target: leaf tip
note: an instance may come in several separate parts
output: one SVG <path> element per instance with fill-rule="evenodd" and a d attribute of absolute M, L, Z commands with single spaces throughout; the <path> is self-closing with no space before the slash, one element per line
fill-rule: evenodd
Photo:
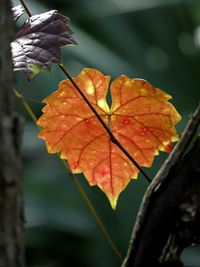
<path fill-rule="evenodd" d="M 13 18 L 16 22 L 25 12 L 25 11 L 22 5 L 20 5 L 22 4 L 18 5 L 12 8 Z"/>
<path fill-rule="evenodd" d="M 115 197 L 111 196 L 113 197 L 108 197 L 109 199 L 110 204 L 113 210 L 116 210 L 117 203 L 118 197 Z"/>

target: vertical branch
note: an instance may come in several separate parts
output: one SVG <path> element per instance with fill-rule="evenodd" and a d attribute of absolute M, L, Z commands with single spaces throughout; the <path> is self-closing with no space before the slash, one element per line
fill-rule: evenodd
<path fill-rule="evenodd" d="M 190 119 L 181 136 L 180 141 L 175 145 L 174 149 L 156 175 L 153 181 L 148 188 L 144 196 L 140 207 L 129 243 L 127 254 L 121 267 L 135 267 L 152 266 L 156 267 L 163 266 L 174 267 L 183 266 L 180 260 L 180 255 L 184 247 L 188 247 L 191 243 L 200 242 L 200 233 L 199 229 L 200 219 L 200 199 L 199 195 L 200 189 L 200 136 L 197 137 L 193 146 L 187 154 L 185 154 L 189 144 L 198 128 L 200 124 L 200 103 L 196 110 Z M 189 217 L 191 212 L 193 216 Z"/>
<path fill-rule="evenodd" d="M 14 108 L 14 99 L 13 92 L 14 78 L 12 68 L 12 63 L 10 49 L 10 43 L 12 35 L 12 18 L 10 1 L 6 0 L 0 0 L 0 30 L 1 34 L 0 51 L 0 145 L 0 223 L 0 267 L 24 267 L 24 251 L 23 228 L 23 218 L 22 205 L 23 201 L 22 194 L 20 172 L 20 127 L 19 118 L 15 115 Z"/>

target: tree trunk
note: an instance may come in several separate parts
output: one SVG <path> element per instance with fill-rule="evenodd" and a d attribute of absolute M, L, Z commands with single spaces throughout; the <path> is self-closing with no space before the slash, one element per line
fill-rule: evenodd
<path fill-rule="evenodd" d="M 200 104 L 196 111 L 191 118 L 179 141 L 170 155 L 159 171 L 147 190 L 144 196 L 142 204 L 133 230 L 126 257 L 122 267 L 143 267 L 148 266 L 159 267 L 163 266 L 172 267 L 179 267 L 183 266 L 180 257 L 183 250 L 187 247 L 196 244 L 200 244 L 200 153 L 200 136 L 197 136 L 192 148 L 186 153 L 188 146 L 200 123 Z"/>
<path fill-rule="evenodd" d="M 0 267 L 24 267 L 24 250 L 23 227 L 23 203 L 21 183 L 20 170 L 20 122 L 14 110 L 14 97 L 13 93 L 14 81 L 12 66 L 10 47 L 10 42 L 12 38 L 12 18 L 10 1 L 6 0 L 0 0 L 0 32 L 1 36 L 0 47 Z"/>

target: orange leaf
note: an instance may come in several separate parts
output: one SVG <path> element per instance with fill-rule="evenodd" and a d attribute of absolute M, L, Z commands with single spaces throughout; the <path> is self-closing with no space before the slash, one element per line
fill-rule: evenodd
<path fill-rule="evenodd" d="M 59 85 L 58 90 L 46 98 L 44 101 L 47 105 L 43 109 L 44 114 L 38 119 L 38 125 L 43 128 L 39 136 L 46 141 L 48 152 L 53 153 L 61 152 L 61 158 L 68 160 L 73 173 L 78 173 L 83 172 L 90 185 L 98 185 L 106 194 L 111 204 L 112 208 L 116 207 L 118 196 L 124 189 L 131 179 L 137 178 L 138 170 L 127 158 L 116 145 L 112 143 L 107 133 L 88 106 L 77 92 L 69 80 L 64 80 Z M 158 150 L 169 152 L 172 142 L 178 139 L 174 126 L 179 121 L 181 117 L 172 105 L 166 101 L 172 97 L 160 90 L 155 88 L 146 81 L 139 79 L 131 79 L 126 76 L 120 76 L 111 83 L 111 87 L 112 105 L 110 109 L 107 103 L 106 97 L 110 80 L 110 76 L 105 76 L 96 69 L 84 69 L 74 80 L 78 85 L 115 136 L 132 156 L 141 166 L 151 167 L 154 156 L 158 154 Z"/>

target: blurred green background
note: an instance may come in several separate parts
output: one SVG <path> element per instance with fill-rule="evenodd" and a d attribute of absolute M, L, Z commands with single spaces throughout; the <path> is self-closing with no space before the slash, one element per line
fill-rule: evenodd
<path fill-rule="evenodd" d="M 49 0 L 33 1 L 25 0 L 34 15 L 52 9 L 56 9 L 71 19 L 70 24 L 74 32 L 78 46 L 63 47 L 62 52 L 65 65 L 70 73 L 75 76 L 85 67 L 97 68 L 105 74 L 111 75 L 113 79 L 122 74 L 145 79 L 173 96 L 172 102 L 183 117 L 182 121 L 178 124 L 177 129 L 180 134 L 187 122 L 189 116 L 196 108 L 200 98 L 200 1 L 190 0 L 67 0 Z M 27 267 L 75 267 L 84 266 L 109 267 L 120 266 L 112 250 L 104 239 L 89 210 L 73 182 L 64 167 L 55 155 L 48 155 L 43 141 L 37 138 L 38 130 L 17 100 L 17 107 L 20 113 L 24 115 L 23 158 L 23 171 L 25 195 L 26 241 Z M 89 187 L 82 175 L 78 175 L 79 180 L 90 198 L 122 255 L 125 255 L 135 218 L 143 195 L 147 187 L 147 183 L 141 175 L 138 180 L 130 183 L 125 191 L 121 194 L 116 211 L 112 210 L 104 194 L 97 187 Z M 16 73 L 16 87 L 23 95 L 37 101 L 30 103 L 36 115 L 40 116 L 42 107 L 41 100 L 56 89 L 58 82 L 65 78 L 58 67 L 54 66 L 50 74 L 46 73 L 39 74 L 29 83 L 22 73 Z M 187 266 L 200 266 L 200 250 L 196 247 L 185 250 L 182 259 Z M 152 168 L 145 171 L 153 178 L 167 156 L 160 152 L 160 156 L 156 158 Z M 27 18 L 23 16 L 20 20 L 21 24 Z M 13 1 L 13 5 L 17 5 L 19 1 Z"/>

